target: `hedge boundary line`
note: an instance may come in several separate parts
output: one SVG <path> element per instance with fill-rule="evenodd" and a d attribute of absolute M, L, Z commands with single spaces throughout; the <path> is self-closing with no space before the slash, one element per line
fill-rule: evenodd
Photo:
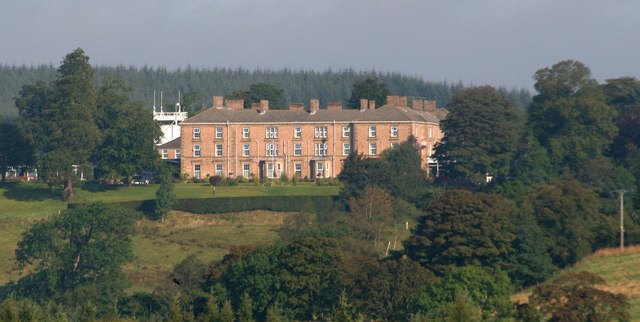
<path fill-rule="evenodd" d="M 199 214 L 214 214 L 261 210 L 288 212 L 304 211 L 305 212 L 317 212 L 331 208 L 332 204 L 338 200 L 338 196 L 297 195 L 295 196 L 259 196 L 237 197 L 195 198 L 177 199 L 175 204 L 172 210 L 184 211 Z M 151 215 L 155 207 L 155 199 L 118 202 L 110 202 L 111 205 L 115 205 L 145 213 L 147 215 Z M 77 203 L 70 203 L 67 208 L 73 208 L 81 204 Z"/>

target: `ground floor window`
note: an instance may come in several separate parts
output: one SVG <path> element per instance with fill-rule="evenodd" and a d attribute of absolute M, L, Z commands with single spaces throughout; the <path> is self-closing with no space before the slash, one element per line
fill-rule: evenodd
<path fill-rule="evenodd" d="M 323 178 L 325 175 L 324 163 L 319 162 L 317 163 L 316 164 L 316 172 L 317 178 Z"/>
<path fill-rule="evenodd" d="M 175 152 L 175 157 L 176 159 L 180 159 L 181 157 L 181 149 L 176 149 Z"/>
<path fill-rule="evenodd" d="M 200 179 L 201 177 L 201 169 L 200 164 L 194 164 L 194 168 L 193 177 L 196 179 Z"/>
<path fill-rule="evenodd" d="M 169 153 L 168 154 L 168 149 L 163 149 L 162 152 L 162 159 L 168 159 Z"/>
<path fill-rule="evenodd" d="M 219 163 L 215 165 L 215 175 L 218 176 L 222 177 L 223 175 L 223 165 L 220 163 Z"/>
<path fill-rule="evenodd" d="M 243 177 L 245 178 L 249 178 L 250 176 L 250 164 L 243 164 Z"/>
<path fill-rule="evenodd" d="M 274 170 L 275 168 L 273 163 L 267 163 L 267 177 L 270 178 L 274 178 Z"/>

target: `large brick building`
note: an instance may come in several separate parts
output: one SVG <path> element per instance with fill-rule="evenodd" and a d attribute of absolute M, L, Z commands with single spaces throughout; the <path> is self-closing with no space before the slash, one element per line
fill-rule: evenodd
<path fill-rule="evenodd" d="M 367 156 L 376 157 L 385 149 L 390 148 L 414 136 L 419 144 L 424 168 L 433 172 L 433 164 L 430 158 L 434 146 L 442 136 L 438 123 L 446 114 L 445 110 L 436 109 L 435 101 L 412 100 L 412 107 L 407 107 L 407 97 L 389 96 L 387 104 L 376 109 L 374 101 L 361 100 L 361 109 L 342 109 L 341 104 L 328 104 L 327 109 L 320 109 L 319 100 L 312 99 L 307 109 L 302 103 L 291 104 L 288 110 L 269 110 L 269 102 L 264 100 L 249 109 L 244 109 L 242 100 L 227 100 L 226 105 L 222 97 L 213 97 L 213 107 L 181 122 L 180 153 L 181 172 L 192 178 L 203 178 L 214 175 L 234 177 L 248 177 L 255 175 L 261 178 L 276 178 L 286 173 L 290 177 L 296 175 L 312 179 L 334 177 L 341 171 L 343 161 L 351 151 L 355 150 Z M 172 146 L 174 153 L 177 148 Z"/>

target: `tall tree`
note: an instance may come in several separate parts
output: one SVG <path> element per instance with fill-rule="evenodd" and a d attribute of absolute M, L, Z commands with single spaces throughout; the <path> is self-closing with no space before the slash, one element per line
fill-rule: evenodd
<path fill-rule="evenodd" d="M 473 265 L 505 268 L 507 258 L 513 251 L 511 244 L 514 238 L 513 232 L 513 225 L 511 221 L 512 206 L 508 200 L 496 195 L 480 193 L 475 193 L 465 190 L 454 190 L 446 193 L 432 202 L 426 211 L 426 215 L 420 218 L 410 238 L 403 242 L 406 254 L 412 259 L 439 274 L 443 274 L 447 267 Z"/>
<path fill-rule="evenodd" d="M 21 129 L 17 125 L 0 121 L 0 148 L 0 172 L 2 179 L 2 183 L 5 183 L 6 173 L 9 167 L 28 166 L 32 166 L 35 162 L 34 148 L 31 140 L 25 136 Z"/>
<path fill-rule="evenodd" d="M 602 89 L 592 77 L 589 68 L 577 61 L 568 60 L 557 63 L 550 68 L 544 68 L 537 71 L 534 77 L 536 81 L 534 87 L 538 92 L 528 110 L 528 125 L 543 147 L 548 150 L 552 164 L 556 165 L 559 171 L 572 174 L 589 160 L 601 156 L 616 135 L 617 129 L 613 121 L 615 114 L 615 110 L 606 104 Z"/>
<path fill-rule="evenodd" d="M 511 99 L 500 93 L 490 86 L 484 86 L 464 90 L 456 94 L 447 106 L 450 114 L 441 123 L 441 128 L 445 134 L 440 144 L 436 146 L 435 156 L 441 163 L 446 174 L 451 177 L 468 181 L 476 185 L 486 185 L 486 176 L 490 175 L 499 179 L 504 179 L 510 172 L 512 161 L 517 151 L 517 147 L 521 132 L 520 118 Z"/>
<path fill-rule="evenodd" d="M 392 93 L 385 83 L 381 81 L 376 77 L 367 77 L 354 83 L 352 89 L 351 96 L 347 102 L 347 107 L 355 109 L 360 108 L 360 99 L 372 100 L 376 102 L 376 106 L 384 106 L 387 102 L 387 96 Z"/>
<path fill-rule="evenodd" d="M 271 84 L 265 83 L 256 83 L 251 85 L 249 91 L 238 90 L 229 95 L 225 96 L 226 99 L 240 99 L 244 100 L 244 108 L 250 108 L 252 103 L 258 103 L 262 100 L 269 100 L 269 109 L 283 109 L 284 91 L 281 89 Z"/>
<path fill-rule="evenodd" d="M 97 122 L 103 133 L 103 139 L 97 150 L 96 159 L 99 164 L 97 171 L 100 178 L 113 180 L 124 179 L 130 184 L 133 175 L 147 169 L 156 169 L 159 156 L 156 149 L 155 143 L 163 133 L 153 119 L 151 114 L 143 109 L 143 102 L 131 102 L 129 97 L 134 88 L 126 86 L 122 78 L 108 76 L 98 90 L 98 115 Z"/>
<path fill-rule="evenodd" d="M 640 177 L 640 169 L 636 166 L 640 161 L 640 81 L 630 77 L 625 77 L 621 78 L 608 80 L 603 87 L 607 103 L 614 108 L 615 108 L 618 114 L 615 120 L 619 131 L 618 135 L 614 139 L 611 149 L 611 155 L 618 163 L 624 166 L 633 173 L 636 177 Z"/>
<path fill-rule="evenodd" d="M 37 145 L 40 158 L 40 175 L 52 186 L 63 185 L 63 196 L 65 200 L 74 198 L 73 184 L 78 178 L 83 166 L 88 169 L 88 160 L 100 140 L 100 132 L 96 124 L 96 93 L 93 82 L 94 70 L 89 63 L 89 57 L 79 48 L 66 56 L 58 70 L 58 78 L 53 81 L 48 89 L 40 82 L 34 86 L 24 86 L 16 103 L 20 110 L 21 118 L 27 132 L 33 136 L 34 140 L 44 142 Z"/>

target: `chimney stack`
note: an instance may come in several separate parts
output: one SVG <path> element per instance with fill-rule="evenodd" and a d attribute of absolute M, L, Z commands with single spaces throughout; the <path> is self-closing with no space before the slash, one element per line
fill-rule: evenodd
<path fill-rule="evenodd" d="M 360 99 L 360 111 L 363 111 L 367 109 L 368 105 L 368 100 L 366 99 Z"/>
<path fill-rule="evenodd" d="M 260 100 L 259 107 L 259 111 L 261 115 L 265 114 L 269 109 L 269 101 L 267 100 Z"/>
<path fill-rule="evenodd" d="M 370 100 L 369 103 L 369 109 L 371 110 L 375 110 L 376 103 L 375 100 Z"/>
<path fill-rule="evenodd" d="M 236 99 L 238 100 L 227 100 L 227 107 L 233 109 L 240 110 L 244 109 L 244 100 L 240 99 Z"/>
<path fill-rule="evenodd" d="M 413 99 L 412 104 L 412 109 L 418 111 L 423 111 L 423 100 L 421 99 Z"/>
<path fill-rule="evenodd" d="M 319 99 L 311 99 L 310 102 L 310 111 L 309 111 L 311 115 L 315 114 L 319 109 Z"/>
<path fill-rule="evenodd" d="M 423 104 L 424 107 L 423 108 L 424 111 L 435 115 L 436 111 L 436 101 L 434 100 L 425 100 Z"/>
<path fill-rule="evenodd" d="M 224 100 L 222 96 L 213 96 L 213 107 L 216 108 L 221 108 L 225 105 L 223 105 Z"/>

